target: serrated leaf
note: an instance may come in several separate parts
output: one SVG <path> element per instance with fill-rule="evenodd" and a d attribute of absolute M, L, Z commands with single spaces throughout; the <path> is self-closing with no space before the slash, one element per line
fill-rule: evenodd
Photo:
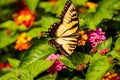
<path fill-rule="evenodd" d="M 107 53 L 107 55 L 113 57 L 111 58 L 115 58 L 120 61 L 120 52 L 119 52 L 114 49 L 115 50 L 110 51 L 112 52 Z"/>
<path fill-rule="evenodd" d="M 53 47 L 49 45 L 48 46 L 47 39 L 42 39 L 40 40 L 35 42 L 30 48 L 28 48 L 30 49 L 25 52 L 23 57 L 20 63 L 20 67 L 25 67 L 29 66 L 33 63 L 40 59 L 45 59 L 48 55 L 56 52 L 56 48 Z"/>
<path fill-rule="evenodd" d="M 95 54 L 94 58 L 95 59 L 91 62 L 86 75 L 86 80 L 100 80 L 106 72 L 111 66 L 109 62 L 108 61 L 108 57 L 99 55 L 97 54 Z M 97 75 L 96 73 L 97 71 Z"/>
<path fill-rule="evenodd" d="M 1 32 L 0 30 L 0 34 L 2 34 L 0 37 L 0 48 L 3 48 L 11 44 L 16 41 L 16 40 L 18 36 L 19 35 L 15 32 L 11 32 L 10 35 L 7 35 L 6 30 L 2 30 Z"/>
<path fill-rule="evenodd" d="M 31 11 L 34 12 L 35 12 L 35 10 L 39 1 L 40 0 L 26 0 L 26 4 Z"/>
<path fill-rule="evenodd" d="M 19 66 L 20 60 L 11 58 L 8 58 L 8 61 L 13 68 L 17 68 Z"/>
<path fill-rule="evenodd" d="M 60 58 L 60 62 L 61 60 L 64 64 L 66 66 L 70 68 L 76 69 L 76 67 L 69 59 L 64 56 L 63 56 L 61 57 Z"/>
<path fill-rule="evenodd" d="M 112 44 L 112 38 L 110 38 L 104 41 L 100 44 L 97 46 L 98 52 L 103 49 L 107 49 L 106 48 L 110 49 Z"/>
<path fill-rule="evenodd" d="M 29 66 L 27 67 L 26 68 L 30 71 L 31 75 L 35 76 L 34 77 L 46 70 L 52 65 L 54 61 L 40 60 L 38 60 L 36 61 Z"/>

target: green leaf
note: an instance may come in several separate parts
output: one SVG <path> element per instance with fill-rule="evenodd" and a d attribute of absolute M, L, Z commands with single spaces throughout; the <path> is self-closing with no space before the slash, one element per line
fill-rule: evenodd
<path fill-rule="evenodd" d="M 115 48 L 116 50 L 120 50 L 120 37 L 116 40 L 115 44 Z"/>
<path fill-rule="evenodd" d="M 120 61 L 120 52 L 119 52 L 114 49 L 115 50 L 110 51 L 112 52 L 107 53 L 107 55 L 113 57 L 111 58 L 115 58 Z"/>
<path fill-rule="evenodd" d="M 17 26 L 19 31 L 25 31 L 29 29 L 28 27 L 27 27 L 23 24 Z"/>
<path fill-rule="evenodd" d="M 83 63 L 83 62 L 85 58 L 85 55 L 84 57 L 83 53 L 78 52 L 74 52 L 71 56 L 68 57 L 71 62 L 76 66 L 77 66 Z"/>
<path fill-rule="evenodd" d="M 26 36 L 34 38 L 35 37 L 39 36 L 42 29 L 40 28 L 34 28 L 32 29 L 28 32 L 27 32 Z"/>
<path fill-rule="evenodd" d="M 86 0 L 80 0 L 82 1 L 78 0 L 73 0 L 73 3 L 77 5 L 86 5 L 84 4 L 88 1 Z"/>
<path fill-rule="evenodd" d="M 0 6 L 4 6 L 9 4 L 17 2 L 19 0 L 0 0 Z"/>
<path fill-rule="evenodd" d="M 40 20 L 42 30 L 44 31 L 48 31 L 48 28 L 50 28 L 50 26 L 54 23 L 58 21 L 58 20 L 59 19 L 55 18 L 49 16 L 45 16 L 47 17 L 42 17 L 41 22 Z"/>
<path fill-rule="evenodd" d="M 20 60 L 11 58 L 8 58 L 8 61 L 13 68 L 17 68 L 19 66 Z"/>
<path fill-rule="evenodd" d="M 1 25 L 0 23 L 0 28 L 6 28 L 13 31 L 17 30 L 18 26 L 14 21 L 9 20 L 5 22 L 4 21 Z"/>
<path fill-rule="evenodd" d="M 56 80 L 56 78 L 57 74 L 51 75 L 53 74 L 47 74 L 49 75 L 42 76 L 38 79 L 36 80 L 45 80 L 49 79 L 50 80 Z"/>
<path fill-rule="evenodd" d="M 114 6 L 118 0 L 102 0 L 99 4 L 99 5 L 95 13 L 91 13 L 87 15 L 86 14 L 85 20 L 87 24 L 85 25 L 90 29 L 96 29 L 97 25 L 101 23 L 103 19 L 112 19 L 112 18 L 114 14 L 112 13 L 114 13 L 114 9 L 109 9 Z"/>
<path fill-rule="evenodd" d="M 37 5 L 39 1 L 40 0 L 26 0 L 26 4 L 31 11 L 34 12 L 35 12 Z"/>
<path fill-rule="evenodd" d="M 120 21 L 120 15 L 113 17 L 113 20 L 118 21 Z"/>
<path fill-rule="evenodd" d="M 60 62 L 61 60 L 64 64 L 66 66 L 70 68 L 76 69 L 76 67 L 69 59 L 64 56 L 63 56 L 61 57 L 60 58 Z"/>
<path fill-rule="evenodd" d="M 23 57 L 20 63 L 20 67 L 25 67 L 29 66 L 33 63 L 40 59 L 44 59 L 49 55 L 56 52 L 56 48 L 53 47 L 49 45 L 48 44 L 46 39 L 42 39 L 40 40 L 35 42 L 30 48 L 28 48 L 30 49 L 25 52 Z"/>
<path fill-rule="evenodd" d="M 40 60 L 35 61 L 34 63 L 27 67 L 25 68 L 29 70 L 31 75 L 35 77 L 36 76 L 46 70 L 52 65 L 54 61 Z"/>
<path fill-rule="evenodd" d="M 95 54 L 93 57 L 93 58 L 92 62 L 91 62 L 86 75 L 86 80 L 100 80 L 106 72 L 111 66 L 109 62 L 108 61 L 108 57 L 99 55 L 100 54 Z M 97 71 L 97 75 L 96 73 Z"/>
<path fill-rule="evenodd" d="M 13 71 L 6 74 L 1 77 L 0 76 L 0 80 L 33 80 L 32 77 L 33 79 L 32 75 L 30 75 L 28 70 L 24 69 L 17 69 L 13 70 Z"/>
<path fill-rule="evenodd" d="M 92 58 L 92 56 L 87 54 L 83 55 L 85 56 L 84 62 L 85 64 L 89 63 Z"/>
<path fill-rule="evenodd" d="M 59 15 L 62 11 L 64 7 L 65 3 L 65 1 L 63 0 L 58 1 L 56 4 L 49 2 L 41 2 L 39 5 L 39 7 L 44 9 L 46 13 L 47 12 L 48 12 Z"/>
<path fill-rule="evenodd" d="M 2 30 L 1 32 L 0 30 L 0 34 L 2 34 L 0 37 L 0 48 L 3 48 L 11 44 L 16 41 L 17 37 L 18 39 L 18 34 L 15 32 L 11 32 L 9 36 L 6 32 L 6 30 Z"/>
<path fill-rule="evenodd" d="M 110 38 L 104 41 L 100 44 L 97 46 L 98 52 L 103 49 L 107 48 L 110 49 L 112 44 L 112 38 Z"/>

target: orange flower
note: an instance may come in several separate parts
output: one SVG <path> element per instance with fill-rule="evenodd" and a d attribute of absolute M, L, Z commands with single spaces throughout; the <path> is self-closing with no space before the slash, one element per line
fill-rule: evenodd
<path fill-rule="evenodd" d="M 95 3 L 91 2 L 87 2 L 85 5 L 85 7 L 87 7 L 91 9 L 96 8 L 98 5 Z"/>
<path fill-rule="evenodd" d="M 86 34 L 84 34 L 84 31 L 81 31 L 77 34 L 81 34 L 80 35 L 78 39 L 78 44 L 79 46 L 84 45 L 85 45 L 86 41 L 88 38 Z"/>
<path fill-rule="evenodd" d="M 31 45 L 31 44 L 27 42 L 31 41 L 32 38 L 30 37 L 26 37 L 26 33 L 22 33 L 18 38 L 16 42 L 15 49 L 18 49 L 20 51 L 27 50 Z"/>
<path fill-rule="evenodd" d="M 105 74 L 101 80 L 116 80 L 120 79 L 120 75 L 116 74 L 118 73 L 112 72 L 109 72 L 105 73 Z"/>
<path fill-rule="evenodd" d="M 32 25 L 35 19 L 35 14 L 31 12 L 28 8 L 25 8 L 23 9 L 19 12 L 13 15 L 15 16 L 13 17 L 15 22 L 17 23 L 15 24 L 21 25 L 19 24 L 23 24 L 27 27 L 28 27 Z"/>

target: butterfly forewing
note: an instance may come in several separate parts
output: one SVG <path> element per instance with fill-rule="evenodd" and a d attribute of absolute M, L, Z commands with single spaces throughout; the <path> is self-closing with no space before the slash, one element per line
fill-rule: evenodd
<path fill-rule="evenodd" d="M 68 0 L 64 9 L 62 13 L 61 20 L 60 24 L 61 22 L 61 24 L 58 28 L 56 32 L 56 36 L 60 37 L 61 36 L 67 36 L 71 35 L 76 32 L 77 32 L 77 31 L 79 27 L 79 22 L 77 14 L 77 12 L 74 5 L 73 4 L 71 0 Z"/>

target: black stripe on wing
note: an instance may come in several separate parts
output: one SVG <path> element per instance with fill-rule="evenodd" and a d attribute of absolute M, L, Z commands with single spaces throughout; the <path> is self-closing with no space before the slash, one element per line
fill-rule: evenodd
<path fill-rule="evenodd" d="M 77 27 L 80 28 L 78 26 L 80 25 L 77 23 L 75 24 L 70 28 L 65 30 L 62 34 L 62 35 L 68 31 L 69 30 L 73 29 Z M 67 36 L 63 36 L 65 37 L 69 37 L 73 35 L 72 33 L 71 35 Z M 75 33 L 76 35 L 77 33 L 76 32 L 78 32 L 79 29 L 78 28 Z"/>
<path fill-rule="evenodd" d="M 67 11 L 72 3 L 72 1 L 70 0 L 68 0 L 66 3 L 64 8 L 60 16 L 60 17 L 62 21 Z"/>

